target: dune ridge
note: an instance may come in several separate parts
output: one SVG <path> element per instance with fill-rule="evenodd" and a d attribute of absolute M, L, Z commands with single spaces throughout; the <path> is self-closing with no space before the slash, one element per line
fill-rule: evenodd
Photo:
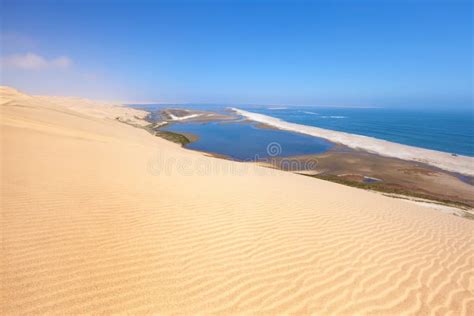
<path fill-rule="evenodd" d="M 1 88 L 1 202 L 2 258 L 1 311 L 3 315 L 18 314 L 150 313 L 173 314 L 289 314 L 350 315 L 357 314 L 410 315 L 472 315 L 474 311 L 474 222 L 428 209 L 408 202 L 332 183 L 271 169 L 213 158 L 152 136 L 143 130 L 118 122 L 113 115 L 95 114 L 78 99 L 64 107 L 58 99 L 54 102 Z"/>
<path fill-rule="evenodd" d="M 445 170 L 464 174 L 474 176 L 474 158 L 461 155 L 454 156 L 449 153 L 406 145 L 366 136 L 353 134 L 325 129 L 312 126 L 305 125 L 287 122 L 277 118 L 236 108 L 232 108 L 232 110 L 250 120 L 266 124 L 273 127 L 318 137 L 356 149 L 361 149 L 373 153 L 388 157 L 392 157 L 407 160 L 411 160 L 425 163 Z"/>

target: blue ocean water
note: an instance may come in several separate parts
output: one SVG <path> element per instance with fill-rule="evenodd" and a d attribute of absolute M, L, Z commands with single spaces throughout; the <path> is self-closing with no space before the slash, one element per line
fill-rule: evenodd
<path fill-rule="evenodd" d="M 474 156 L 474 109 L 456 110 L 402 109 L 380 108 L 349 108 L 294 106 L 281 107 L 277 106 L 233 106 L 248 111 L 263 114 L 281 119 L 289 122 L 372 137 L 397 143 L 462 155 L 469 156 Z M 221 152 L 217 150 L 217 146 L 224 146 L 222 142 L 228 137 L 232 137 L 236 131 L 225 130 L 212 125 L 206 126 L 190 126 L 189 132 L 203 135 L 202 139 L 215 139 L 217 145 L 195 143 L 193 146 L 213 147 L 212 152 Z M 228 111 L 226 105 L 150 105 L 146 107 L 140 106 L 148 110 L 173 107 L 224 112 Z M 239 147 L 245 147 L 243 140 L 256 141 L 253 136 L 263 129 L 248 126 L 237 131 L 242 140 Z M 279 141 L 272 137 L 284 137 L 283 135 L 296 135 L 293 133 L 280 131 L 281 134 L 269 134 L 264 141 Z M 174 125 L 177 130 L 186 131 L 184 127 L 191 124 L 185 123 Z M 290 145 L 292 138 L 285 145 L 288 149 L 288 155 L 295 147 Z M 302 146 L 302 144 L 295 141 L 295 146 Z M 265 130 L 264 134 L 269 131 Z"/>
<path fill-rule="evenodd" d="M 269 107 L 254 107 L 249 111 L 263 114 L 279 118 L 285 121 L 355 134 L 368 136 L 397 143 L 467 156 L 474 156 L 474 110 L 435 110 L 419 109 L 415 110 L 407 109 L 365 108 L 290 107 L 285 108 Z"/>

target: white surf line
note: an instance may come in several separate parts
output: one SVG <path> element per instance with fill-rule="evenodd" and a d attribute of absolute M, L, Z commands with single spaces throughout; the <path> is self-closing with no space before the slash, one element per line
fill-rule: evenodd
<path fill-rule="evenodd" d="M 321 118 L 326 118 L 339 119 L 348 118 L 345 116 L 321 116 Z"/>
<path fill-rule="evenodd" d="M 182 120 L 193 118 L 199 116 L 201 115 L 199 114 L 193 114 L 185 116 L 178 117 L 173 115 L 174 114 L 169 113 L 168 114 L 173 121 Z"/>
<path fill-rule="evenodd" d="M 336 131 L 310 126 L 287 122 L 273 117 L 261 114 L 250 112 L 235 108 L 230 108 L 239 114 L 251 120 L 266 124 L 281 129 L 323 138 L 336 143 L 342 144 L 354 149 L 361 149 L 366 151 L 384 156 L 420 162 L 432 165 L 445 170 L 464 174 L 474 176 L 474 158 L 460 155 L 454 156 L 449 153 L 400 144 L 371 137 Z"/>

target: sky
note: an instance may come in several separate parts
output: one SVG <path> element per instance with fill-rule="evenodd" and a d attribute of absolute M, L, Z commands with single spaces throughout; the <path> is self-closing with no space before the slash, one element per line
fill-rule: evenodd
<path fill-rule="evenodd" d="M 460 108 L 473 106 L 473 1 L 392 0 L 368 1 L 347 0 L 323 1 L 119 1 L 98 0 L 44 1 L 1 0 L 1 83 L 34 94 L 67 95 L 131 102 L 317 105 L 404 107 L 433 107 Z"/>

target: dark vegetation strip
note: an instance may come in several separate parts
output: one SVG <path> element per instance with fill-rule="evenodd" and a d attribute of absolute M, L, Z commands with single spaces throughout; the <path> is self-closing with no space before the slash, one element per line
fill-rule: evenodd
<path fill-rule="evenodd" d="M 356 181 L 341 178 L 335 175 L 308 175 L 308 176 L 320 179 L 337 183 L 349 186 L 369 190 L 390 194 L 396 194 L 408 196 L 417 198 L 422 199 L 434 201 L 449 206 L 454 206 L 471 209 L 471 207 L 469 204 L 458 201 L 440 198 L 431 195 L 420 193 L 414 192 L 407 189 L 396 187 L 386 183 L 381 182 L 371 183 L 363 183 Z"/>
<path fill-rule="evenodd" d="M 173 132 L 160 130 L 159 127 L 154 127 L 155 123 L 151 123 L 145 126 L 142 126 L 125 121 L 118 118 L 117 119 L 117 120 L 123 123 L 125 123 L 132 126 L 144 129 L 153 135 L 156 136 L 160 137 L 169 141 L 180 144 L 183 146 L 187 144 L 191 143 L 191 140 L 186 136 L 185 135 Z M 150 116 L 149 115 L 144 119 L 149 122 L 150 122 Z"/>

